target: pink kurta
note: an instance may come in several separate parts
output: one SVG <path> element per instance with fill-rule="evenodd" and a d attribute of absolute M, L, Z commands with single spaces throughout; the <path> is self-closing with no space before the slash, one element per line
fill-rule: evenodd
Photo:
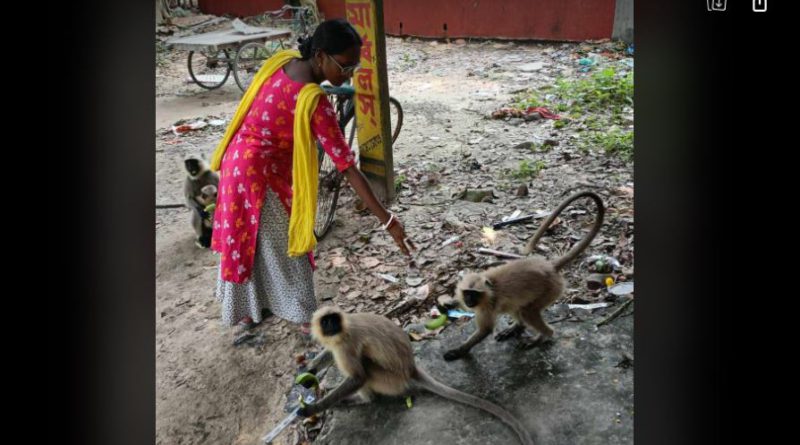
<path fill-rule="evenodd" d="M 298 94 L 304 84 L 290 79 L 280 68 L 272 77 L 265 81 L 239 129 L 226 150 L 221 164 L 218 197 L 214 218 L 214 226 L 211 248 L 221 254 L 221 275 L 223 280 L 238 283 L 244 282 L 250 275 L 254 260 L 260 213 L 267 185 L 276 193 L 287 212 L 291 215 L 292 193 L 292 168 L 294 115 Z M 321 96 L 311 119 L 312 133 L 339 170 L 344 170 L 355 164 L 355 158 L 338 125 L 333 107 L 325 96 Z"/>

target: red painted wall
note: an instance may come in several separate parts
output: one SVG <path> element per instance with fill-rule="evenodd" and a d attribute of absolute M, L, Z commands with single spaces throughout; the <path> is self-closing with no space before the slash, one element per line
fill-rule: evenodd
<path fill-rule="evenodd" d="M 317 0 L 317 4 L 319 9 L 323 15 L 327 18 L 345 18 L 345 0 Z M 384 9 L 387 1 L 398 1 L 396 0 L 384 0 Z"/>
<path fill-rule="evenodd" d="M 427 37 L 466 37 L 550 40 L 581 40 L 611 38 L 614 20 L 615 0 L 384 0 L 384 21 L 387 34 Z M 250 16 L 277 9 L 284 4 L 284 0 L 199 0 L 202 12 L 218 15 L 227 13 L 239 16 Z M 344 17 L 344 0 L 317 0 L 318 7 L 326 18 Z"/>

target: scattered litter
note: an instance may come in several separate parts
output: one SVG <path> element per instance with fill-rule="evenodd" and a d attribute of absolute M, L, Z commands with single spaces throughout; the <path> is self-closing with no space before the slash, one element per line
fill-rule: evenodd
<path fill-rule="evenodd" d="M 410 286 L 415 287 L 421 284 L 424 278 L 420 277 L 406 277 L 406 284 Z"/>
<path fill-rule="evenodd" d="M 425 324 L 425 328 L 429 330 L 435 330 L 445 325 L 446 322 L 448 318 L 447 315 L 442 315 L 430 321 Z"/>
<path fill-rule="evenodd" d="M 493 255 L 502 258 L 518 259 L 524 257 L 521 255 L 498 251 L 493 249 L 479 248 L 477 253 L 484 254 Z"/>
<path fill-rule="evenodd" d="M 400 280 L 391 275 L 387 274 L 376 273 L 377 276 L 386 280 L 393 283 L 398 283 L 399 281 Z"/>
<path fill-rule="evenodd" d="M 467 317 L 471 318 L 475 316 L 476 315 L 472 312 L 465 311 L 458 309 L 450 309 L 447 313 L 447 317 L 457 319 L 463 317 Z"/>
<path fill-rule="evenodd" d="M 581 304 L 568 304 L 569 309 L 578 309 L 591 310 L 599 308 L 607 307 L 611 305 L 611 303 L 605 302 L 599 302 L 601 303 Z"/>
<path fill-rule="evenodd" d="M 505 222 L 511 219 L 517 218 L 521 213 L 521 210 L 517 209 L 510 215 L 502 218 L 501 221 Z"/>
<path fill-rule="evenodd" d="M 595 271 L 601 273 L 607 273 L 612 271 L 621 271 L 622 267 L 619 261 L 615 258 L 611 257 L 607 255 L 592 255 L 584 261 L 589 264 L 590 268 L 594 268 Z"/>
<path fill-rule="evenodd" d="M 444 247 L 457 241 L 461 238 L 459 235 L 457 235 L 448 239 L 441 244 L 442 247 Z"/>
<path fill-rule="evenodd" d="M 175 125 L 172 126 L 172 130 L 175 135 L 179 136 L 188 132 L 206 127 L 209 124 L 202 120 L 197 121 L 189 124 Z"/>
<path fill-rule="evenodd" d="M 608 291 L 615 295 L 621 296 L 630 294 L 634 292 L 634 284 L 631 280 L 631 282 L 621 282 L 609 287 Z"/>

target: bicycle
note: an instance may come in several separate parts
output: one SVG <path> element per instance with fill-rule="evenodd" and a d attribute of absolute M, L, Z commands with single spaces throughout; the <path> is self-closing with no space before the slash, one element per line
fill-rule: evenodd
<path fill-rule="evenodd" d="M 327 234 L 332 226 L 343 177 L 331 160 L 325 153 L 321 145 L 317 144 L 318 151 L 319 177 L 317 213 L 314 230 L 317 240 L 322 240 Z M 353 144 L 357 126 L 355 120 L 355 88 L 351 85 L 347 84 L 339 87 L 327 85 L 322 85 L 323 89 L 334 107 L 341 131 L 348 137 L 348 144 L 358 157 L 358 148 Z M 398 100 L 390 96 L 389 100 L 392 146 L 399 135 L 402 126 L 403 116 L 402 106 Z"/>
<path fill-rule="evenodd" d="M 286 48 L 282 39 L 275 41 L 268 41 L 263 44 L 255 42 L 248 43 L 242 46 L 237 53 L 233 64 L 235 68 L 233 74 L 236 82 L 242 90 L 246 91 L 253 78 L 263 62 L 273 55 L 278 51 Z M 309 6 L 292 6 L 287 4 L 278 10 L 265 12 L 258 23 L 271 28 L 289 28 L 292 33 L 290 39 L 295 40 L 301 36 L 308 36 L 316 27 L 319 23 L 319 16 Z M 287 19 L 285 15 L 291 15 Z"/>

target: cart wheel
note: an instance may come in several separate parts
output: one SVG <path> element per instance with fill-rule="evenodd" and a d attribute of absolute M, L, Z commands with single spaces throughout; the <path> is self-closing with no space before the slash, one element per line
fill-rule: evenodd
<path fill-rule="evenodd" d="M 264 61 L 270 57 L 277 51 L 283 49 L 283 41 L 267 41 L 266 43 L 252 42 L 243 45 L 238 51 L 235 58 L 233 72 L 235 80 L 240 89 L 245 92 L 249 86 L 258 70 L 260 69 Z"/>
<path fill-rule="evenodd" d="M 227 50 L 219 50 L 215 55 L 211 56 L 206 51 L 190 51 L 188 58 L 188 65 L 189 73 L 193 81 L 201 87 L 208 89 L 215 89 L 221 87 L 226 81 L 230 75 L 231 69 L 229 54 Z"/>

